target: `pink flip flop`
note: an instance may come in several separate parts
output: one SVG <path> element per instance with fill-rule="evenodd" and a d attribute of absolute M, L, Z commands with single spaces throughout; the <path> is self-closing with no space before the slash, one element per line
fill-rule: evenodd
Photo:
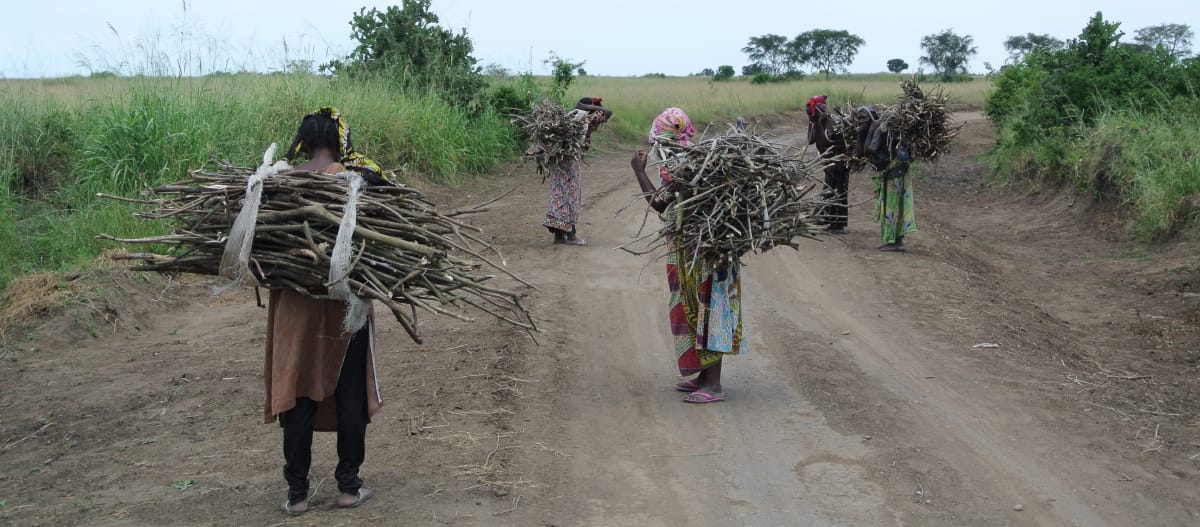
<path fill-rule="evenodd" d="M 682 400 L 687 403 L 704 404 L 717 402 L 726 400 L 724 394 L 718 395 L 708 394 L 710 393 L 696 391 L 684 396 Z"/>
<path fill-rule="evenodd" d="M 676 391 L 692 393 L 699 389 L 701 387 L 692 380 L 686 379 L 681 381 L 674 384 L 673 387 Z"/>

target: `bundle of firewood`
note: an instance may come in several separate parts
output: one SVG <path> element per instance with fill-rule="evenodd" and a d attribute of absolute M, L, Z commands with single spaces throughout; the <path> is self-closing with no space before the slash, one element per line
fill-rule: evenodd
<path fill-rule="evenodd" d="M 464 308 L 471 307 L 526 330 L 537 330 L 521 299 L 523 294 L 486 284 L 494 276 L 480 273 L 488 266 L 526 284 L 483 255 L 487 251 L 499 257 L 499 253 L 478 235 L 481 230 L 456 218 L 481 209 L 441 213 L 414 188 L 388 185 L 365 187 L 357 201 L 350 272 L 332 281 L 329 275 L 331 256 L 347 202 L 348 184 L 337 176 L 303 171 L 286 171 L 264 179 L 248 265 L 258 283 L 266 287 L 292 289 L 314 297 L 325 297 L 334 284 L 345 280 L 354 295 L 386 304 L 414 341 L 420 342 L 416 318 L 417 308 L 470 321 Z M 150 244 L 157 252 L 126 253 L 117 258 L 140 261 L 135 270 L 219 276 L 231 228 L 245 201 L 247 180 L 255 171 L 226 165 L 215 171 L 193 170 L 187 180 L 152 188 L 143 199 L 108 197 L 142 204 L 148 208 L 137 217 L 168 222 L 173 234 L 129 240 L 101 234 L 101 238 L 128 244 Z"/>
<path fill-rule="evenodd" d="M 948 98 L 940 85 L 927 95 L 913 80 L 905 80 L 901 85 L 903 93 L 897 97 L 897 104 L 887 107 L 880 114 L 880 118 L 888 131 L 898 137 L 901 144 L 906 146 L 913 158 L 933 160 L 948 151 L 952 142 L 963 125 L 954 121 L 947 106 Z"/>
<path fill-rule="evenodd" d="M 801 151 L 789 151 L 759 135 L 735 131 L 688 145 L 661 139 L 656 147 L 662 152 L 658 156 L 675 183 L 669 187 L 674 193 L 673 200 L 662 215 L 664 226 L 657 232 L 643 238 L 652 238 L 650 249 L 629 252 L 641 254 L 655 251 L 672 241 L 692 252 L 694 260 L 704 259 L 719 266 L 739 261 L 748 252 L 764 252 L 778 246 L 798 247 L 794 240 L 799 237 L 815 238 L 819 209 L 825 204 L 820 196 L 822 184 L 812 175 L 821 171 L 826 160 L 803 159 Z"/>
<path fill-rule="evenodd" d="M 514 120 L 533 145 L 524 155 L 527 160 L 531 159 L 536 162 L 538 174 L 546 175 L 553 167 L 561 169 L 581 159 L 586 148 L 586 135 L 589 119 L 587 113 L 567 111 L 562 106 L 550 101 L 543 101 L 533 107 L 528 114 L 515 116 Z"/>
<path fill-rule="evenodd" d="M 893 105 L 879 105 L 874 108 L 882 128 L 907 148 L 913 159 L 934 160 L 949 151 L 952 143 L 964 124 L 954 122 L 951 112 L 947 107 L 949 99 L 941 85 L 927 94 L 912 79 L 901 82 L 902 93 L 897 96 L 897 103 Z M 835 123 L 831 137 L 841 141 L 850 157 L 851 166 L 856 169 L 865 165 L 864 160 L 855 157 L 859 126 L 858 113 L 863 108 L 848 104 L 846 114 L 838 107 L 831 113 Z"/>

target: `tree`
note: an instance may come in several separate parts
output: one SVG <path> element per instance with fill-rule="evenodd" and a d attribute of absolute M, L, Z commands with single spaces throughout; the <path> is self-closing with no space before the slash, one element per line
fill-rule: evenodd
<path fill-rule="evenodd" d="M 889 72 L 895 73 L 899 73 L 909 68 L 909 65 L 903 60 L 898 58 L 894 58 L 887 61 L 887 68 Z"/>
<path fill-rule="evenodd" d="M 1047 34 L 1040 35 L 1032 33 L 1028 33 L 1025 35 L 1016 35 L 1008 37 L 1004 42 L 1004 46 L 1009 54 L 1009 62 L 1014 63 L 1020 62 L 1024 56 L 1036 51 L 1051 52 L 1063 49 L 1065 42 Z"/>
<path fill-rule="evenodd" d="M 790 52 L 788 39 L 782 35 L 768 34 L 762 36 L 750 38 L 746 47 L 742 49 L 753 63 L 759 65 L 764 71 L 773 75 L 778 75 L 790 69 L 793 62 L 793 58 Z"/>
<path fill-rule="evenodd" d="M 1098 11 L 1089 21 L 1078 38 L 1069 42 L 1068 46 L 1083 63 L 1094 66 L 1104 63 L 1110 49 L 1118 49 L 1120 38 L 1125 34 L 1119 30 L 1120 22 L 1106 22 L 1103 18 L 1102 12 Z"/>
<path fill-rule="evenodd" d="M 1140 29 L 1135 32 L 1134 40 L 1137 44 L 1153 49 L 1160 45 L 1170 54 L 1181 58 L 1191 54 L 1191 44 L 1195 34 L 1187 24 L 1161 24 Z"/>
<path fill-rule="evenodd" d="M 351 19 L 352 39 L 358 43 L 346 58 L 334 60 L 321 66 L 322 71 L 331 71 L 340 75 L 382 74 L 402 83 L 435 88 L 448 101 L 466 107 L 473 106 L 486 85 L 472 55 L 473 45 L 466 32 L 455 33 L 438 25 L 438 16 L 430 11 L 431 0 L 403 0 L 403 7 L 390 6 L 384 11 L 362 8 Z"/>
<path fill-rule="evenodd" d="M 977 49 L 973 44 L 973 39 L 969 36 L 961 36 L 948 29 L 939 33 L 923 37 L 920 45 L 926 51 L 927 55 L 920 58 L 920 62 L 931 66 L 944 77 L 951 77 L 956 74 L 965 73 L 967 64 L 971 57 L 977 54 Z"/>
<path fill-rule="evenodd" d="M 583 68 L 579 67 L 576 72 L 577 76 L 582 77 L 586 76 L 588 75 L 587 71 Z"/>
<path fill-rule="evenodd" d="M 493 62 L 484 66 L 482 70 L 483 74 L 490 77 L 507 77 L 511 75 L 511 71 L 499 63 Z"/>
<path fill-rule="evenodd" d="M 845 67 L 852 62 L 859 48 L 866 43 L 863 39 L 844 30 L 816 29 L 800 34 L 788 45 L 792 59 L 795 63 L 811 65 L 815 71 L 825 73 L 827 81 L 831 73 L 847 71 Z"/>
<path fill-rule="evenodd" d="M 580 69 L 585 63 L 585 61 L 573 62 L 558 56 L 555 52 L 551 51 L 548 57 L 542 62 L 550 67 L 554 80 L 554 84 L 552 91 L 556 98 L 562 98 L 565 94 L 575 79 L 575 72 Z"/>
<path fill-rule="evenodd" d="M 722 65 L 718 67 L 713 79 L 717 81 L 724 81 L 729 79 L 733 77 L 735 73 L 733 66 L 729 65 Z"/>
<path fill-rule="evenodd" d="M 698 73 L 697 72 L 697 76 L 712 77 L 717 73 L 711 68 L 705 68 Z"/>
<path fill-rule="evenodd" d="M 758 63 L 751 63 L 753 64 L 746 65 L 741 68 L 741 72 L 743 76 L 753 76 L 758 74 L 767 72 L 767 68 L 762 65 Z"/>

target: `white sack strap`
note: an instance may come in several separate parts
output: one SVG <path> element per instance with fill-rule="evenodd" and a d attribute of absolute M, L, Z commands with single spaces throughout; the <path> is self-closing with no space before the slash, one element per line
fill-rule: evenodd
<path fill-rule="evenodd" d="M 219 275 L 232 281 L 220 289 L 223 290 L 248 283 L 258 286 L 258 282 L 249 268 L 249 261 L 254 238 L 258 212 L 260 207 L 264 180 L 290 167 L 283 159 L 272 164 L 277 145 L 273 142 L 264 154 L 262 163 L 255 173 L 247 181 L 242 207 L 230 230 L 222 257 Z"/>
<path fill-rule="evenodd" d="M 352 171 L 341 172 L 338 176 L 349 180 L 349 187 L 347 198 L 335 243 L 332 252 L 328 277 L 330 298 L 345 301 L 347 306 L 346 316 L 343 322 L 343 333 L 355 333 L 366 324 L 370 308 L 370 302 L 352 293 L 348 278 L 351 271 L 353 247 L 353 234 L 356 227 L 357 203 L 362 193 L 362 187 L 366 184 L 360 174 Z"/>

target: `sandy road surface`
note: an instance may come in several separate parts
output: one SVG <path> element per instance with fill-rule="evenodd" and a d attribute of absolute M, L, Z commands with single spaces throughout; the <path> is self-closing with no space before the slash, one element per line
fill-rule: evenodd
<path fill-rule="evenodd" d="M 534 305 L 547 330 L 539 345 L 496 325 L 431 320 L 426 345 L 413 346 L 393 323 L 381 325 L 379 369 L 387 406 L 369 429 L 365 479 L 379 494 L 354 512 L 331 510 L 332 438 L 317 441 L 313 478 L 326 486 L 313 512 L 286 525 L 820 526 L 825 525 L 1183 525 L 1200 521 L 1199 472 L 1187 449 L 1145 452 L 1142 433 L 1070 394 L 1063 342 L 1125 347 L 1127 340 L 1095 338 L 1072 316 L 1097 301 L 1090 281 L 1061 279 L 1052 246 L 1037 260 L 1023 238 L 988 235 L 1035 212 L 1053 218 L 1054 206 L 1030 204 L 981 209 L 998 198 L 978 186 L 980 169 L 972 156 L 990 141 L 990 129 L 969 113 L 962 150 L 917 180 L 918 232 L 905 255 L 879 253 L 867 206 L 854 208 L 845 240 L 802 243 L 800 252 L 783 249 L 751 258 L 744 275 L 750 353 L 726 362 L 727 402 L 690 406 L 679 401 L 665 320 L 666 285 L 661 262 L 613 250 L 635 232 L 642 219 L 640 206 L 617 215 L 635 188 L 624 151 L 601 152 L 585 170 L 585 248 L 551 246 L 538 225 L 544 188 L 528 175 L 517 191 L 477 218 L 504 248 L 514 270 L 540 287 Z M 249 295 L 215 300 L 196 286 L 161 295 L 135 294 L 113 309 L 124 318 L 92 338 L 68 327 L 36 328 L 10 349 L 0 374 L 0 501 L 0 524 L 277 525 L 285 520 L 275 509 L 283 496 L 277 428 L 260 423 L 262 318 Z M 469 204 L 503 190 L 513 180 L 473 182 L 444 200 Z M 852 176 L 852 203 L 870 195 L 865 176 Z M 800 131 L 782 128 L 781 141 L 799 141 Z M 998 351 L 971 348 L 979 342 L 999 342 Z M 185 490 L 170 486 L 185 479 L 196 483 Z"/>

